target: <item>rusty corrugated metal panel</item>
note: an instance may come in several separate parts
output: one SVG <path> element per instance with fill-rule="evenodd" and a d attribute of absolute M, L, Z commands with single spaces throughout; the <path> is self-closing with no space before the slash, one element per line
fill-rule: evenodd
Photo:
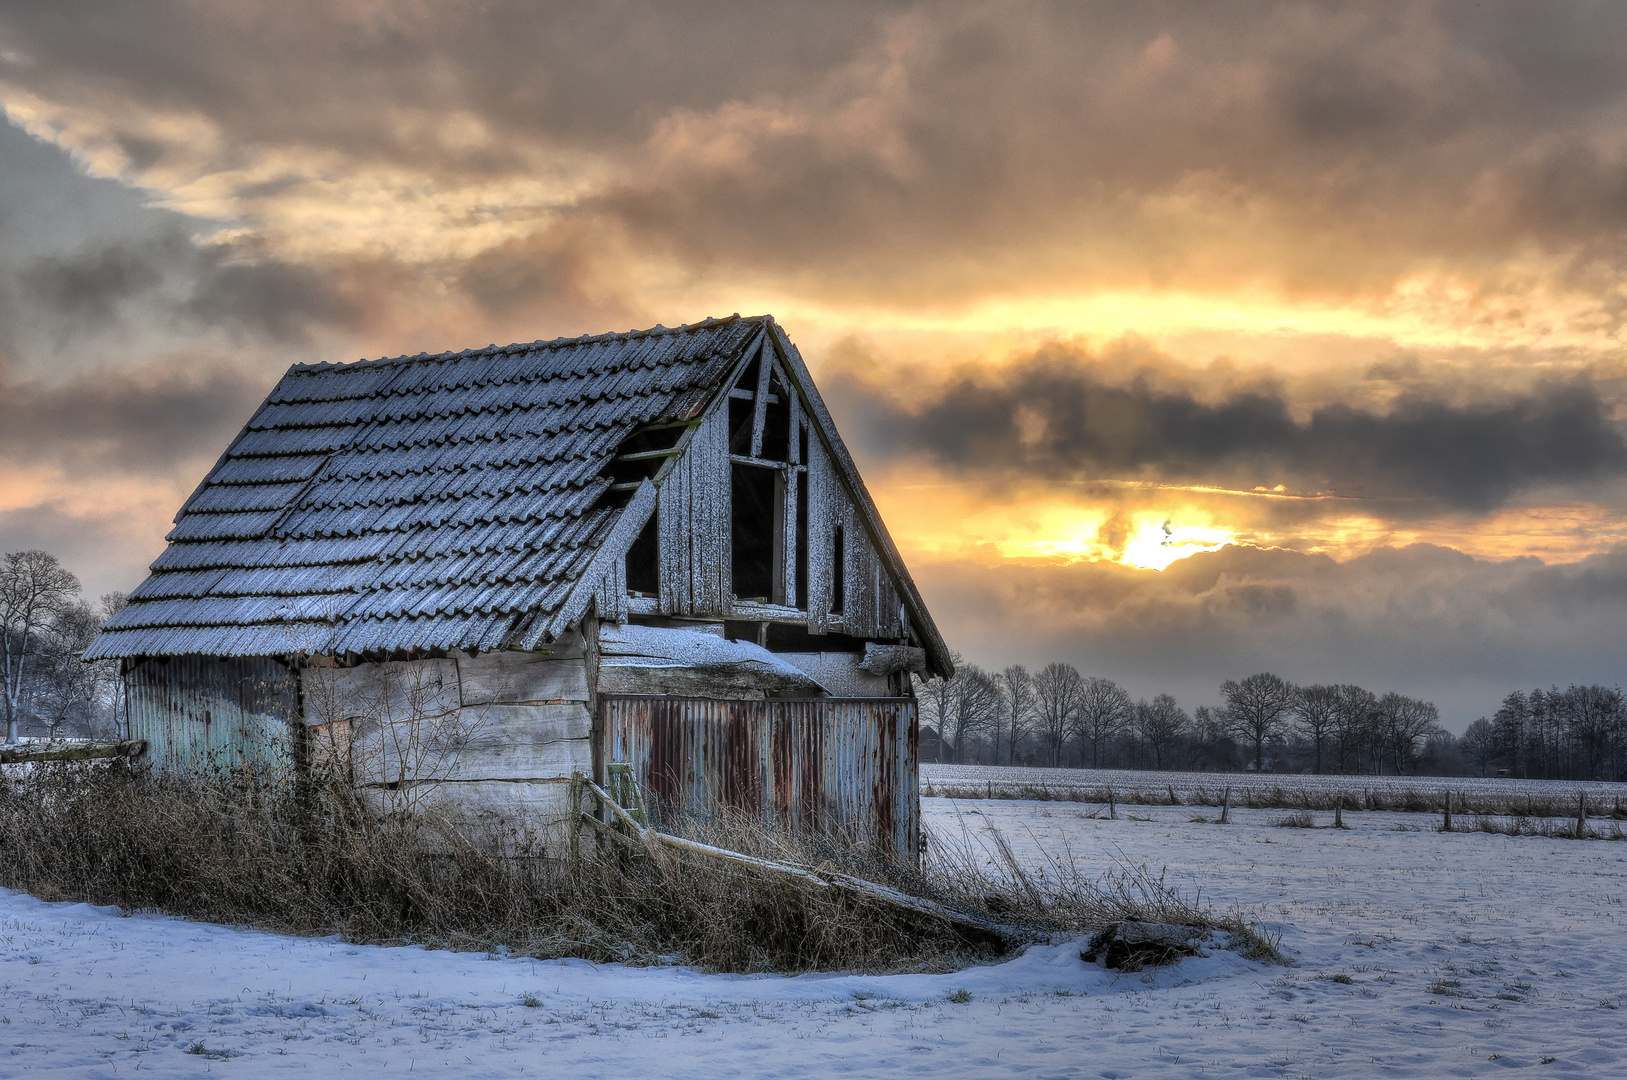
<path fill-rule="evenodd" d="M 836 833 L 889 857 L 913 863 L 919 858 L 918 733 L 916 703 L 910 699 L 775 699 L 740 701 L 628 695 L 600 695 L 599 704 L 606 760 L 630 762 L 653 806 L 705 818 L 724 812 L 745 813 L 792 829 Z"/>
<path fill-rule="evenodd" d="M 124 676 L 131 738 L 147 741 L 147 761 L 162 771 L 192 771 L 214 769 L 288 770 L 293 764 L 292 730 L 298 707 L 297 676 L 284 665 L 266 658 L 226 659 L 198 656 L 147 659 Z"/>

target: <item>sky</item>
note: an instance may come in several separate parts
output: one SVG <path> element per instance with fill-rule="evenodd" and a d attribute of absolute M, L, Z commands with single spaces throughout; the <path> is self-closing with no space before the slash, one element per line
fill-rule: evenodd
<path fill-rule="evenodd" d="M 245 2 L 9 2 L 0 9 L 0 548 L 56 551 L 94 594 L 137 585 L 179 506 L 286 366 L 772 313 L 799 345 L 951 647 L 985 666 L 1066 660 L 1145 695 L 1171 691 L 1188 707 L 1216 701 L 1219 681 L 1267 669 L 1299 682 L 1344 681 L 1431 698 L 1457 730 L 1521 686 L 1621 681 L 1627 591 L 1627 9 L 1618 3 L 828 3 Z"/>

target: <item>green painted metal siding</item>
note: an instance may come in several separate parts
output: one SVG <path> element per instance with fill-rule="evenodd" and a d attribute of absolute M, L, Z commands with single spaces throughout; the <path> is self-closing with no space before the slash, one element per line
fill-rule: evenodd
<path fill-rule="evenodd" d="M 293 768 L 292 735 L 298 713 L 298 674 L 271 658 L 218 658 L 198 656 L 154 657 L 141 662 L 124 677 L 131 737 L 147 741 L 147 761 L 162 771 L 193 771 L 251 769 L 270 771 Z"/>

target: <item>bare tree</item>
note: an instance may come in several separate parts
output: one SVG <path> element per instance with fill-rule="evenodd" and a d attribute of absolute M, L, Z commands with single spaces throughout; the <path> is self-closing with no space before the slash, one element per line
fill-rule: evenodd
<path fill-rule="evenodd" d="M 1436 705 L 1392 692 L 1379 699 L 1377 713 L 1381 719 L 1384 743 L 1394 759 L 1397 773 L 1403 773 L 1416 759 L 1420 741 L 1438 726 L 1439 714 Z"/>
<path fill-rule="evenodd" d="M 103 696 L 105 667 L 82 663 L 81 655 L 94 639 L 103 621 L 98 612 L 86 603 L 80 602 L 63 607 L 38 634 L 34 672 L 31 682 L 30 711 L 46 725 L 50 739 L 57 739 L 65 728 L 78 729 L 83 735 L 91 735 L 97 723 Z"/>
<path fill-rule="evenodd" d="M 1134 708 L 1134 725 L 1138 733 L 1154 752 L 1155 768 L 1162 770 L 1165 766 L 1165 757 L 1186 733 L 1190 725 L 1190 719 L 1170 694 L 1158 694 L 1151 702 L 1141 701 Z"/>
<path fill-rule="evenodd" d="M 1007 765 L 1014 765 L 1016 748 L 1023 734 L 1032 720 L 1035 703 L 1035 693 L 1034 678 L 1023 665 L 1013 665 L 1006 667 L 999 677 L 1003 689 L 1007 714 Z"/>
<path fill-rule="evenodd" d="M 1481 777 L 1488 777 L 1497 755 L 1497 741 L 1494 727 L 1489 719 L 1482 717 L 1469 724 L 1458 744 L 1459 752 Z"/>
<path fill-rule="evenodd" d="M 1290 684 L 1274 674 L 1260 673 L 1239 681 L 1226 680 L 1220 689 L 1226 701 L 1227 714 L 1235 730 L 1254 745 L 1255 770 L 1263 770 L 1263 745 L 1278 734 L 1292 701 Z"/>
<path fill-rule="evenodd" d="M 952 691 L 948 704 L 946 737 L 953 744 L 956 763 L 963 763 L 965 759 L 965 743 L 967 738 L 994 726 L 997 734 L 999 721 L 1003 708 L 999 685 L 996 678 L 977 665 L 968 663 L 959 663 L 950 682 Z"/>
<path fill-rule="evenodd" d="M 1060 765 L 1062 746 L 1080 706 L 1084 680 L 1072 664 L 1053 662 L 1036 673 L 1034 680 L 1034 713 L 1039 732 L 1050 751 L 1052 765 Z"/>
<path fill-rule="evenodd" d="M 1080 692 L 1074 731 L 1091 744 L 1093 768 L 1099 766 L 1099 751 L 1102 744 L 1119 733 L 1132 718 L 1133 704 L 1129 694 L 1109 679 L 1093 676 L 1084 680 Z"/>
<path fill-rule="evenodd" d="M 934 676 L 929 679 L 915 678 L 916 695 L 920 703 L 922 726 L 929 726 L 938 733 L 936 759 L 942 763 L 944 746 L 947 740 L 947 729 L 953 709 L 953 705 L 958 689 L 952 680 Z M 953 652 L 950 657 L 957 672 L 962 668 L 964 662 L 959 652 Z"/>
<path fill-rule="evenodd" d="M 1340 691 L 1338 686 L 1320 684 L 1293 688 L 1291 707 L 1295 728 L 1312 743 L 1314 750 L 1313 773 L 1322 774 L 1324 745 L 1334 730 L 1339 715 Z"/>
<path fill-rule="evenodd" d="M 6 742 L 17 743 L 19 714 L 28 663 L 35 651 L 38 637 L 53 618 L 72 602 L 80 587 L 78 580 L 53 555 L 36 549 L 6 554 L 0 562 L 0 658 L 6 725 Z"/>
<path fill-rule="evenodd" d="M 1342 773 L 1358 771 L 1370 747 L 1377 744 L 1376 730 L 1377 698 L 1371 691 L 1352 684 L 1343 684 L 1337 687 L 1338 701 L 1333 727 L 1335 757 L 1338 769 Z"/>

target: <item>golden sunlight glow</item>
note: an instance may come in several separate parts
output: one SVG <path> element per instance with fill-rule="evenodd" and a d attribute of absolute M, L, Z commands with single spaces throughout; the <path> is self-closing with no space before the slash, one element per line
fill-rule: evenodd
<path fill-rule="evenodd" d="M 1144 515 L 1135 532 L 1118 555 L 1118 561 L 1144 569 L 1162 570 L 1175 561 L 1203 551 L 1212 551 L 1236 542 L 1225 529 L 1176 525 L 1171 518 L 1158 523 Z"/>

